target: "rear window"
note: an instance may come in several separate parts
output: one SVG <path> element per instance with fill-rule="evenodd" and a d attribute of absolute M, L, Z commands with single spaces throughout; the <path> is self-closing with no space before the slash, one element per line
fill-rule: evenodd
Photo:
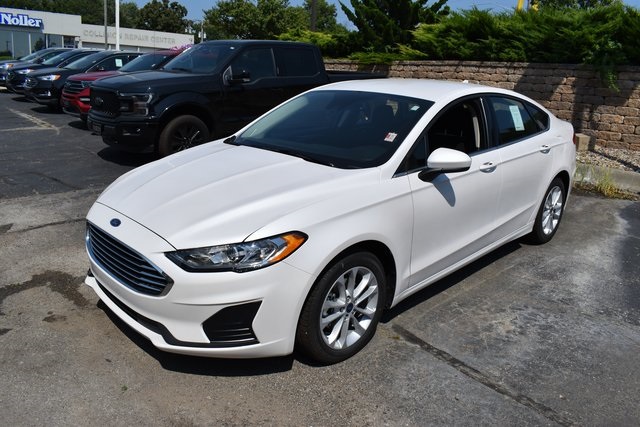
<path fill-rule="evenodd" d="M 319 70 L 313 50 L 301 48 L 277 48 L 275 51 L 277 68 L 278 68 L 278 76 L 311 76 L 317 74 Z"/>
<path fill-rule="evenodd" d="M 500 145 L 510 143 L 533 135 L 546 129 L 548 125 L 548 116 L 542 111 L 531 105 L 526 105 L 522 102 L 515 99 L 503 97 L 490 97 L 491 105 L 498 136 L 498 142 Z"/>

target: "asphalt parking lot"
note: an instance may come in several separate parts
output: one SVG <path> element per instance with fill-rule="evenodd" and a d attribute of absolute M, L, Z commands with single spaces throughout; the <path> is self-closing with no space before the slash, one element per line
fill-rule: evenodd
<path fill-rule="evenodd" d="M 151 156 L 131 156 L 112 151 L 71 116 L 54 113 L 9 93 L 0 92 L 0 380 L 0 424 L 9 426 L 126 425 L 182 426 L 203 425 L 243 426 L 248 425 L 386 425 L 397 426 L 450 425 L 640 425 L 640 202 L 611 200 L 573 193 L 557 236 L 546 246 L 532 246 L 519 242 L 509 244 L 411 298 L 386 314 L 372 342 L 360 354 L 338 365 L 319 368 L 296 356 L 262 360 L 215 360 L 161 353 L 112 315 L 83 282 L 88 263 L 83 244 L 85 214 L 102 189 L 126 170 L 152 160 Z"/>

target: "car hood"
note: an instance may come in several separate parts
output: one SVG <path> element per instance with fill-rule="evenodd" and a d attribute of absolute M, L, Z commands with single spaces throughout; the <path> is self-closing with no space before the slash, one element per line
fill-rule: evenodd
<path fill-rule="evenodd" d="M 121 72 L 116 70 L 117 71 L 103 71 L 77 74 L 70 77 L 69 80 L 78 81 L 92 81 L 103 78 L 117 75 L 122 74 Z"/>
<path fill-rule="evenodd" d="M 299 158 L 255 148 L 229 145 L 219 141 L 203 145 L 135 169 L 117 180 L 100 196 L 97 202 L 110 207 L 154 232 L 178 249 L 182 249 L 243 241 L 254 232 L 286 215 L 332 197 L 343 191 L 347 191 L 372 172 L 379 176 L 378 170 L 344 170 L 308 162 Z"/>
<path fill-rule="evenodd" d="M 55 67 L 50 67 L 48 68 L 42 68 L 35 71 L 28 75 L 32 77 L 37 77 L 44 76 L 52 74 L 58 74 L 62 76 L 68 76 L 77 73 L 82 72 L 78 70 L 72 70 L 63 68 Z"/>
<path fill-rule="evenodd" d="M 169 87 L 171 94 L 182 89 L 192 91 L 196 88 L 201 88 L 204 84 L 208 87 L 212 85 L 217 86 L 219 78 L 213 75 L 207 74 L 198 74 L 158 70 L 152 70 L 150 71 L 141 71 L 129 73 L 124 73 L 101 80 L 93 85 L 96 88 L 103 88 L 109 90 L 116 90 L 122 92 L 145 92 L 151 89 L 156 90 Z"/>

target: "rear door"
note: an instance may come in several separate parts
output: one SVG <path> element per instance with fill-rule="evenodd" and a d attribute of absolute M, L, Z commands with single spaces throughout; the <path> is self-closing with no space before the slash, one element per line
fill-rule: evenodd
<path fill-rule="evenodd" d="M 503 178 L 503 188 L 497 212 L 497 218 L 500 225 L 499 237 L 505 237 L 520 230 L 533 220 L 543 193 L 551 179 L 551 168 L 553 148 L 553 142 L 549 140 L 549 116 L 536 107 L 519 99 L 503 96 L 492 96 L 487 98 L 487 109 L 492 117 L 493 129 L 492 136 L 493 144 L 499 152 Z"/>

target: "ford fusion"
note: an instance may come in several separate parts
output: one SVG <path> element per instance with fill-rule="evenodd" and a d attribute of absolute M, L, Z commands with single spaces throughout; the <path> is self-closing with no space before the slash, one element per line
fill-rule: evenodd
<path fill-rule="evenodd" d="M 572 125 L 556 118 L 540 104 L 515 92 L 470 84 L 438 81 L 389 79 L 346 82 L 320 87 L 287 101 L 228 138 L 192 148 L 125 173 L 102 193 L 87 215 L 86 245 L 91 265 L 86 282 L 117 316 L 163 351 L 195 355 L 236 358 L 288 355 L 296 349 L 322 364 L 336 363 L 356 354 L 372 338 L 382 312 L 426 286 L 505 243 L 524 236 L 534 243 L 548 242 L 559 228 L 576 163 Z"/>

